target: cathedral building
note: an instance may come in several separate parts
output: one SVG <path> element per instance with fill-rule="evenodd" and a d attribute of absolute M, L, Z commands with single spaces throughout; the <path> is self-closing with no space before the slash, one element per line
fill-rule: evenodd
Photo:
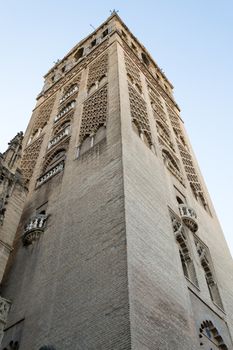
<path fill-rule="evenodd" d="M 114 11 L 101 26 L 79 43 L 45 75 L 44 87 L 38 96 L 36 105 L 24 136 L 18 134 L 1 160 L 1 201 L 0 205 L 1 235 L 0 267 L 1 275 L 0 323 L 2 338 L 1 350 L 192 350 L 233 350 L 233 268 L 232 259 L 181 118 L 179 107 L 173 98 L 173 86 L 144 47 L 130 31 Z"/>

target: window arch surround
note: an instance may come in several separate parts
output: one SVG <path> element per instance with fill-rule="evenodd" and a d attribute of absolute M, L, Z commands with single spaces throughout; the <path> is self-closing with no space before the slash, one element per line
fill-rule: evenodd
<path fill-rule="evenodd" d="M 64 159 L 65 159 L 66 151 L 66 147 L 62 147 L 55 150 L 49 155 L 45 161 L 43 168 L 43 173 L 46 172 L 57 163 Z"/>
<path fill-rule="evenodd" d="M 175 158 L 172 155 L 170 151 L 165 148 L 163 148 L 162 151 L 162 155 L 165 163 L 168 162 L 170 162 L 175 169 L 179 172 L 180 172 L 180 169 Z"/>
<path fill-rule="evenodd" d="M 55 129 L 54 127 L 53 135 L 51 136 L 56 136 L 59 132 L 67 127 L 71 126 L 72 121 L 70 117 L 67 117 L 67 118 L 61 121 L 61 123 L 59 123 L 56 127 Z"/>

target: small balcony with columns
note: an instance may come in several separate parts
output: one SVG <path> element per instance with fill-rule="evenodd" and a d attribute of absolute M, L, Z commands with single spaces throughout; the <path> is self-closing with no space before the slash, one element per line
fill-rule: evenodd
<path fill-rule="evenodd" d="M 29 221 L 25 226 L 24 232 L 22 237 L 23 245 L 26 246 L 30 245 L 35 241 L 39 239 L 41 234 L 43 233 L 46 225 L 47 215 L 43 214 L 37 214 L 29 220 Z"/>
<path fill-rule="evenodd" d="M 49 141 L 48 146 L 48 150 L 49 150 L 54 146 L 58 144 L 61 140 L 66 139 L 64 138 L 70 135 L 71 127 L 69 126 L 67 126 L 60 131 Z"/>
<path fill-rule="evenodd" d="M 195 210 L 185 204 L 180 204 L 179 206 L 179 210 L 182 221 L 192 232 L 196 232 L 198 229 L 197 216 Z"/>

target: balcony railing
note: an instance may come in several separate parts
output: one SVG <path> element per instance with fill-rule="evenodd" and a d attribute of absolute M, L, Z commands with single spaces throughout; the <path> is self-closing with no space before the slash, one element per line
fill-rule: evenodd
<path fill-rule="evenodd" d="M 61 118 L 67 113 L 74 108 L 75 105 L 75 101 L 73 101 L 66 106 L 55 116 L 54 121 L 55 122 L 56 122 Z"/>
<path fill-rule="evenodd" d="M 198 230 L 197 217 L 196 212 L 191 208 L 184 204 L 180 204 L 182 205 L 179 205 L 179 209 L 181 217 L 183 222 L 192 232 L 196 232 Z"/>
<path fill-rule="evenodd" d="M 56 175 L 57 173 L 61 172 L 64 168 L 64 158 L 62 161 L 58 163 L 52 168 L 44 174 L 37 180 L 37 184 L 36 187 L 40 186 L 41 185 L 52 177 Z"/>
<path fill-rule="evenodd" d="M 48 149 L 49 149 L 53 146 L 55 145 L 61 140 L 65 137 L 69 135 L 70 133 L 70 126 L 69 126 L 65 128 L 60 131 L 53 139 L 49 141 L 48 145 Z"/>
<path fill-rule="evenodd" d="M 24 246 L 25 245 L 29 245 L 33 243 L 34 241 L 38 240 L 40 236 L 44 231 L 47 216 L 43 214 L 39 214 L 32 218 L 31 218 L 27 225 L 25 226 L 24 233 L 22 238 Z"/>
<path fill-rule="evenodd" d="M 79 86 L 75 85 L 69 90 L 68 90 L 66 94 L 61 98 L 59 102 L 61 103 L 59 104 L 63 103 L 66 99 L 72 95 L 77 91 L 78 91 L 78 87 Z"/>

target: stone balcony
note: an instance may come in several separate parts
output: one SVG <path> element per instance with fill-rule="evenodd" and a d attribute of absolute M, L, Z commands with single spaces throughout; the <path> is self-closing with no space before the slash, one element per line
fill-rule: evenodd
<path fill-rule="evenodd" d="M 185 204 L 181 204 L 180 206 L 179 204 L 179 209 L 180 215 L 184 224 L 193 232 L 195 232 L 198 230 L 197 217 L 196 213 L 193 209 L 189 207 Z"/>
<path fill-rule="evenodd" d="M 44 214 L 37 214 L 36 216 L 32 217 L 28 223 L 25 227 L 24 232 L 22 238 L 23 244 L 26 246 L 31 244 L 35 241 L 39 239 L 40 235 L 44 232 L 47 216 Z"/>
<path fill-rule="evenodd" d="M 59 120 L 66 114 L 71 110 L 73 109 L 75 105 L 75 101 L 72 101 L 66 105 L 55 117 L 54 120 L 54 122 L 57 122 Z"/>
<path fill-rule="evenodd" d="M 70 134 L 70 126 L 69 126 L 65 128 L 60 131 L 53 139 L 49 141 L 48 145 L 48 149 L 49 149 L 58 143 L 63 139 Z"/>
<path fill-rule="evenodd" d="M 42 175 L 42 176 L 38 178 L 37 182 L 36 187 L 38 187 L 60 172 L 63 171 L 64 167 L 64 159 L 58 163 L 48 171 Z"/>
<path fill-rule="evenodd" d="M 79 86 L 76 85 L 72 86 L 70 90 L 67 91 L 65 95 L 61 98 L 59 102 L 60 102 L 61 105 L 64 101 L 65 101 L 72 95 L 76 92 L 78 91 L 78 87 Z"/>

